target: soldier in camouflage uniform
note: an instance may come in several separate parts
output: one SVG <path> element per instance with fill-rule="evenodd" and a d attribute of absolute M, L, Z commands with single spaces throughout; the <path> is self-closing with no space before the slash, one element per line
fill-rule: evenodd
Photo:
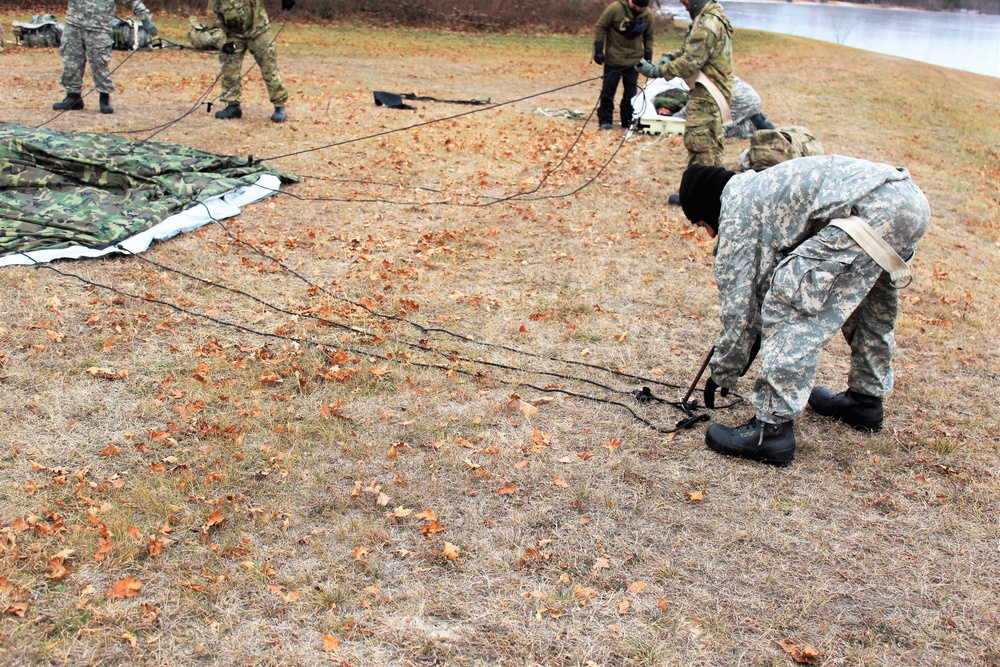
<path fill-rule="evenodd" d="M 114 110 L 109 99 L 115 88 L 110 76 L 110 65 L 112 54 L 115 0 L 69 0 L 60 50 L 65 65 L 60 84 L 66 89 L 66 99 L 53 105 L 53 110 L 83 110 L 84 104 L 81 93 L 85 64 L 89 61 L 94 84 L 99 93 L 100 113 L 111 114 Z M 141 0 L 122 0 L 139 20 L 151 38 L 158 36 L 158 30 L 152 20 L 152 15 Z"/>
<path fill-rule="evenodd" d="M 691 16 L 692 22 L 682 47 L 663 56 L 656 66 L 643 59 L 639 66 L 641 73 L 650 78 L 662 77 L 668 79 L 679 77 L 685 79 L 690 89 L 684 136 L 684 144 L 688 151 L 689 163 L 723 166 L 723 114 L 719 105 L 704 84 L 692 81 L 702 72 L 718 89 L 728 106 L 731 102 L 733 92 L 733 69 L 731 37 L 734 31 L 720 3 L 710 0 L 680 0 Z"/>
<path fill-rule="evenodd" d="M 222 64 L 221 85 L 223 90 L 220 99 L 228 105 L 215 114 L 215 118 L 226 119 L 242 118 L 241 99 L 241 69 L 245 54 L 249 50 L 258 65 L 268 93 L 269 98 L 275 109 L 271 117 L 272 122 L 284 122 L 287 118 L 285 109 L 288 93 L 278 70 L 275 50 L 269 28 L 269 19 L 262 0 L 209 0 L 209 12 L 214 14 L 225 33 L 227 41 L 219 58 Z M 282 10 L 287 11 L 294 6 L 296 0 L 282 0 Z"/>
<path fill-rule="evenodd" d="M 793 423 L 808 402 L 816 413 L 833 417 L 861 430 L 876 431 L 883 425 L 882 399 L 893 389 L 894 330 L 898 309 L 897 287 L 891 283 L 889 275 L 847 232 L 830 224 L 833 220 L 859 215 L 900 257 L 909 261 L 929 224 L 929 203 L 905 169 L 834 155 L 793 159 L 760 172 L 733 173 L 720 167 L 693 165 L 683 175 L 680 194 L 684 214 L 718 240 L 715 259 L 715 277 L 720 296 L 722 329 L 710 361 L 711 375 L 705 386 L 705 404 L 714 407 L 717 388 L 726 396 L 752 362 L 758 344 L 762 363 L 750 399 L 757 416 L 738 428 L 712 424 L 705 435 L 708 447 L 720 453 L 784 465 L 795 457 Z M 820 350 L 840 329 L 852 350 L 848 389 L 840 395 L 820 386 L 813 389 Z"/>
<path fill-rule="evenodd" d="M 732 123 L 724 125 L 724 134 L 726 138 L 748 139 L 760 129 L 775 129 L 774 125 L 769 121 L 761 110 L 762 101 L 759 94 L 746 82 L 734 75 L 732 92 L 731 109 Z M 685 107 L 673 114 L 676 118 L 687 118 L 687 108 L 685 103 Z"/>

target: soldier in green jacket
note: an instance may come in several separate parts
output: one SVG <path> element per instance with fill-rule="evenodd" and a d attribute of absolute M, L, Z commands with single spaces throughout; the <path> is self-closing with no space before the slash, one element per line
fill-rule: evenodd
<path fill-rule="evenodd" d="M 274 112 L 271 117 L 272 122 L 284 122 L 287 118 L 285 109 L 288 93 L 278 70 L 273 42 L 269 29 L 269 18 L 261 0 L 209 0 L 209 12 L 215 15 L 226 36 L 226 41 L 220 54 L 220 61 L 222 65 L 221 84 L 223 91 L 219 99 L 228 105 L 214 115 L 220 119 L 236 119 L 242 117 L 241 100 L 241 70 L 244 56 L 249 49 L 259 67 L 271 102 L 274 106 Z M 282 0 L 281 9 L 288 12 L 294 5 L 296 0 Z"/>
<path fill-rule="evenodd" d="M 617 0 L 606 8 L 595 25 L 593 62 L 604 67 L 604 76 L 597 113 L 600 129 L 611 129 L 614 111 L 614 99 L 620 80 L 623 86 L 623 96 L 619 108 L 622 128 L 630 127 L 633 115 L 632 99 L 637 93 L 638 73 L 634 67 L 643 59 L 652 59 L 654 38 L 653 15 L 649 8 L 649 0 Z"/>
<path fill-rule="evenodd" d="M 657 65 L 650 64 L 648 57 L 638 66 L 646 77 L 683 78 L 690 89 L 684 139 L 689 158 L 689 164 L 724 166 L 723 133 L 724 117 L 728 119 L 733 87 L 733 68 L 731 38 L 733 30 L 722 6 L 713 0 L 680 0 L 691 16 L 692 22 L 682 47 L 664 55 Z"/>

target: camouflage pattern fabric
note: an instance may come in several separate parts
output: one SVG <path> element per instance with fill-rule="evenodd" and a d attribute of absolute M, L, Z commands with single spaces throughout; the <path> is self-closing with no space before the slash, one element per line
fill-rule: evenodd
<path fill-rule="evenodd" d="M 742 151 L 738 160 L 740 170 L 747 171 L 751 169 L 761 171 L 777 164 L 794 158 L 824 155 L 824 147 L 808 128 L 797 126 L 789 126 L 768 130 L 760 130 L 752 135 L 750 147 Z"/>
<path fill-rule="evenodd" d="M 118 50 L 134 50 L 147 47 L 153 42 L 145 28 L 136 19 L 123 19 L 115 17 L 112 31 L 113 43 L 113 49 Z"/>
<path fill-rule="evenodd" d="M 653 100 L 653 105 L 657 112 L 662 115 L 662 110 L 666 111 L 671 115 L 681 118 L 685 118 L 688 95 L 687 91 L 681 88 L 670 88 L 656 95 Z"/>
<path fill-rule="evenodd" d="M 0 121 L 0 256 L 39 249 L 60 248 L 76 244 L 98 249 L 111 246 L 209 198 L 257 181 L 261 173 L 273 173 L 287 183 L 299 181 L 297 176 L 262 165 L 247 165 L 247 158 L 218 155 L 168 143 L 131 141 L 114 135 L 62 132 Z"/>
<path fill-rule="evenodd" d="M 720 295 L 722 329 L 710 364 L 714 381 L 721 387 L 734 387 L 748 360 L 753 341 L 761 334 L 761 367 L 750 398 L 760 420 L 771 423 L 795 420 L 804 408 L 814 383 L 820 350 L 841 329 L 852 349 L 849 387 L 863 394 L 884 397 L 893 387 L 892 358 L 895 350 L 894 329 L 898 307 L 897 293 L 888 283 L 888 276 L 844 231 L 827 225 L 830 220 L 856 214 L 863 218 L 902 258 L 910 259 L 929 225 L 929 203 L 905 169 L 834 155 L 789 160 L 762 172 L 749 171 L 732 177 L 723 192 L 714 272 Z"/>
<path fill-rule="evenodd" d="M 114 26 L 116 0 L 69 0 L 65 24 L 92 30 L 101 30 L 110 32 Z M 151 18 L 152 14 L 145 6 L 141 0 L 121 0 L 140 21 L 146 19 Z"/>
<path fill-rule="evenodd" d="M 761 111 L 761 99 L 758 93 L 747 83 L 734 75 L 733 79 L 732 98 L 730 107 L 733 120 L 732 124 L 724 126 L 724 137 L 745 139 L 752 137 L 757 131 L 757 127 L 748 119 Z M 674 113 L 677 118 L 687 118 L 687 108 Z"/>
<path fill-rule="evenodd" d="M 220 61 L 222 65 L 221 84 L 223 91 L 219 98 L 226 104 L 240 104 L 242 95 L 241 76 L 242 63 L 247 50 L 251 53 L 258 65 L 271 102 L 275 107 L 287 105 L 288 91 L 284 85 L 277 66 L 276 54 L 270 33 L 268 16 L 260 0 L 210 0 L 208 9 L 215 14 L 226 36 L 226 40 L 235 43 L 236 51 L 233 55 L 220 54 Z"/>
<path fill-rule="evenodd" d="M 36 48 L 38 47 L 45 48 L 59 47 L 61 43 L 64 27 L 53 14 L 34 15 L 30 22 L 13 21 L 15 42 L 19 45 Z M 2 29 L 0 29 L 0 35 L 2 35 Z"/>
<path fill-rule="evenodd" d="M 702 72 L 719 88 L 726 100 L 731 102 L 733 91 L 733 71 L 731 37 L 733 29 L 721 5 L 717 2 L 709 2 L 692 22 L 684 42 L 680 48 L 668 53 L 673 59 L 659 67 L 660 76 L 666 79 L 678 77 L 688 80 Z M 723 166 L 722 127 L 722 114 L 711 94 L 702 85 L 696 85 L 689 95 L 687 118 L 683 142 L 689 153 L 689 165 L 695 163 Z"/>
<path fill-rule="evenodd" d="M 111 79 L 110 72 L 113 40 L 111 31 L 86 29 L 72 24 L 67 24 L 64 30 L 60 53 L 63 59 L 63 71 L 60 82 L 67 93 L 81 93 L 86 63 L 90 63 L 94 85 L 99 93 L 115 93 L 115 87 Z"/>
<path fill-rule="evenodd" d="M 226 40 L 224 31 L 218 26 L 214 20 L 209 20 L 203 21 L 194 16 L 190 16 L 189 21 L 192 27 L 188 34 L 188 38 L 194 49 L 202 51 L 217 51 L 221 49 Z"/>

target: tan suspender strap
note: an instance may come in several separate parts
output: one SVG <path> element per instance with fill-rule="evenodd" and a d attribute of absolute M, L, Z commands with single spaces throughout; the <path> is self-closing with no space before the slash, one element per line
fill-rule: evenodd
<path fill-rule="evenodd" d="M 890 274 L 891 280 L 895 285 L 910 278 L 910 272 L 908 264 L 902 260 L 896 251 L 861 218 L 857 216 L 830 220 L 829 225 L 842 229 L 882 268 Z"/>
<path fill-rule="evenodd" d="M 696 76 L 683 80 L 692 91 L 697 83 L 701 83 L 708 91 L 721 111 L 723 125 L 727 125 L 731 124 L 733 120 L 731 114 L 730 106 L 719 88 L 710 78 L 705 75 L 703 71 L 699 71 Z"/>

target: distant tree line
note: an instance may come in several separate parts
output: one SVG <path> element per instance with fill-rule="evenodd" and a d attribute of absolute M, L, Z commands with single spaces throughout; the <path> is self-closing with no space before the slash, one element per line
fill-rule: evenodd
<path fill-rule="evenodd" d="M 405 25 L 478 31 L 543 30 L 574 33 L 589 30 L 603 9 L 614 0 L 298 0 L 292 16 L 307 20 L 334 21 L 360 21 L 383 25 Z M 866 4 L 950 11 L 967 10 L 1000 15 L 1000 0 L 853 0 L 858 4 Z M 202 15 L 206 14 L 207 0 L 143 0 L 154 13 L 191 14 Z M 34 13 L 50 12 L 60 17 L 65 16 L 66 0 L 44 0 L 25 9 L 24 0 L 0 0 L 0 10 Z M 264 0 L 272 19 L 280 14 L 280 0 Z M 677 0 L 652 0 L 654 6 L 680 5 Z M 660 19 L 664 28 L 672 22 L 668 16 Z"/>

